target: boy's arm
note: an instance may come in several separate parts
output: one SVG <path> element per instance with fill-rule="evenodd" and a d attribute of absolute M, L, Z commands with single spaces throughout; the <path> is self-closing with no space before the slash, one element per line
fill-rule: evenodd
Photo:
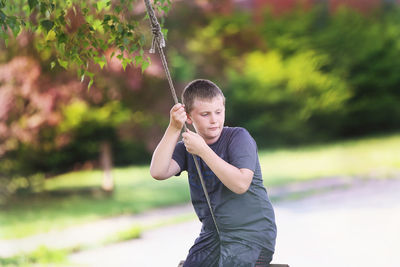
<path fill-rule="evenodd" d="M 180 168 L 176 161 L 172 159 L 172 156 L 177 142 L 179 138 L 182 127 L 187 118 L 186 113 L 182 104 L 177 104 L 173 106 L 170 112 L 170 124 L 166 130 L 164 135 L 155 150 L 153 154 L 150 166 L 150 173 L 152 177 L 158 180 L 163 180 L 177 174 L 180 170 Z"/>
<path fill-rule="evenodd" d="M 240 194 L 245 193 L 248 189 L 250 185 L 253 178 L 254 173 L 252 170 L 245 168 L 238 168 L 222 159 L 207 145 L 202 137 L 196 133 L 189 131 L 183 134 L 186 148 L 189 153 L 195 154 L 201 157 L 208 166 L 221 181 L 228 188 L 235 193 Z"/>

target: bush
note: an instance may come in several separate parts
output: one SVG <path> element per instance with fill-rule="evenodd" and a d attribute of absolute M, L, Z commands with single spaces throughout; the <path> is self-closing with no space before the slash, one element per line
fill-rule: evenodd
<path fill-rule="evenodd" d="M 362 14 L 350 9 L 342 8 L 333 14 L 328 14 L 326 10 L 319 8 L 315 8 L 310 12 L 298 11 L 279 17 L 266 16 L 262 31 L 264 38 L 270 48 L 279 51 L 285 59 L 306 51 L 312 51 L 328 56 L 322 69 L 331 76 L 335 76 L 346 84 L 348 97 L 343 105 L 340 113 L 318 114 L 312 121 L 319 129 L 330 128 L 335 138 L 364 135 L 382 132 L 399 130 L 400 126 L 397 122 L 400 118 L 400 108 L 398 104 L 400 100 L 400 74 L 400 62 L 392 59 L 400 58 L 400 9 L 397 5 L 389 9 L 380 9 L 368 14 Z M 334 122 L 334 125 L 328 125 L 327 121 Z M 305 69 L 304 76 L 310 75 Z"/>
<path fill-rule="evenodd" d="M 346 82 L 336 76 L 322 71 L 327 59 L 326 55 L 318 54 L 313 51 L 302 52 L 286 59 L 277 51 L 271 51 L 267 53 L 256 52 L 250 53 L 244 57 L 242 71 L 230 70 L 229 75 L 231 82 L 227 92 L 227 118 L 231 123 L 241 125 L 249 129 L 261 145 L 279 143 L 299 143 L 309 141 L 317 136 L 314 132 L 318 131 L 319 138 L 331 135 L 331 128 L 315 129 L 317 125 L 313 125 L 313 118 L 322 113 L 326 115 L 333 114 L 337 115 L 342 110 L 346 100 L 350 97 Z"/>

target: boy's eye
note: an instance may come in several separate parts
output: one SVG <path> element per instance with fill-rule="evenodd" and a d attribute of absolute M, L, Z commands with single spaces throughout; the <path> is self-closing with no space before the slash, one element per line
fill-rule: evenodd
<path fill-rule="evenodd" d="M 208 113 L 202 113 L 202 114 L 200 115 L 204 117 L 208 115 Z"/>

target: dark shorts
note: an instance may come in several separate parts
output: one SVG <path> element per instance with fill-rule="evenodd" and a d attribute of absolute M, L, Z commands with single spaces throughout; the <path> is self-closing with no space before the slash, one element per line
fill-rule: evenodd
<path fill-rule="evenodd" d="M 273 253 L 263 248 L 256 246 L 249 246 L 245 244 L 237 242 L 221 242 L 215 232 L 209 232 L 207 233 L 201 233 L 199 237 L 196 239 L 195 243 L 191 248 L 183 266 L 186 267 L 261 267 L 268 266 L 272 259 Z"/>

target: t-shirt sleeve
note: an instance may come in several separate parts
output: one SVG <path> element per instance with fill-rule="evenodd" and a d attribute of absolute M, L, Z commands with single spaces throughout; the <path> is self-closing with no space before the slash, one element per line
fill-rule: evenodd
<path fill-rule="evenodd" d="M 180 168 L 180 171 L 175 175 L 178 176 L 180 175 L 182 171 L 187 170 L 187 162 L 186 158 L 187 156 L 186 147 L 185 147 L 183 142 L 181 141 L 180 141 L 176 144 L 172 157 L 172 159 L 176 161 Z"/>
<path fill-rule="evenodd" d="M 245 168 L 252 170 L 254 172 L 256 168 L 257 162 L 257 147 L 256 143 L 247 130 L 243 128 L 238 128 L 233 134 L 230 142 L 228 148 L 229 159 L 229 163 L 240 169 Z"/>

